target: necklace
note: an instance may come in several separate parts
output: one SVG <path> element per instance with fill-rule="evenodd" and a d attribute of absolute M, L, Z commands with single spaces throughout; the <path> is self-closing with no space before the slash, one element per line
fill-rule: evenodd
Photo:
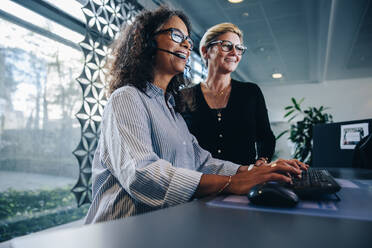
<path fill-rule="evenodd" d="M 216 91 L 211 90 L 206 83 L 202 83 L 202 86 L 208 91 L 204 91 L 203 94 L 205 99 L 207 103 L 211 109 L 218 109 L 225 108 L 227 104 L 231 90 L 231 84 L 228 85 L 228 86 L 221 90 L 216 92 Z"/>
<path fill-rule="evenodd" d="M 210 92 L 207 92 L 215 96 L 220 96 L 224 95 L 227 91 L 231 89 L 231 84 L 227 84 L 229 85 L 227 86 L 221 90 L 217 91 L 212 90 L 207 84 L 208 83 L 203 82 L 202 85 L 203 86 Z"/>

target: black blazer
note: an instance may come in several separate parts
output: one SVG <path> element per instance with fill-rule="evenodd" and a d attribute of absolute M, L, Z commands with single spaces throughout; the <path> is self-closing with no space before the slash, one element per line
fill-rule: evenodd
<path fill-rule="evenodd" d="M 255 162 L 257 157 L 265 157 L 272 158 L 275 147 L 275 137 L 270 127 L 265 101 L 262 92 L 256 84 L 252 83 L 243 83 L 232 79 L 230 97 L 228 102 L 226 108 L 218 110 L 214 109 L 210 109 L 204 97 L 200 84 L 186 90 L 191 90 L 194 97 L 194 111 L 187 110 L 183 115 L 190 131 L 197 139 L 201 147 L 212 153 L 213 157 L 231 161 L 240 164 L 247 165 Z M 257 155 L 256 150 L 255 143 L 257 143 Z"/>

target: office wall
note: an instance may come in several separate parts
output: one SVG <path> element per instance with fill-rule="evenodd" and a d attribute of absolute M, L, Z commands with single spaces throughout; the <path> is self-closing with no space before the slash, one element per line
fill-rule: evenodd
<path fill-rule="evenodd" d="M 297 100 L 305 96 L 303 107 L 312 106 L 318 107 L 322 105 L 329 107 L 328 113 L 332 114 L 335 122 L 363 119 L 367 119 L 372 117 L 372 78 L 360 78 L 358 79 L 347 79 L 343 80 L 327 81 L 323 83 L 288 85 L 268 86 L 260 85 L 264 95 L 269 112 L 269 116 L 273 130 L 276 135 L 290 126 L 285 121 L 283 117 L 285 113 L 284 107 L 290 104 L 290 98 L 294 96 Z M 290 156 L 290 148 L 288 147 L 287 136 L 283 136 L 277 143 L 277 150 L 282 158 Z"/>

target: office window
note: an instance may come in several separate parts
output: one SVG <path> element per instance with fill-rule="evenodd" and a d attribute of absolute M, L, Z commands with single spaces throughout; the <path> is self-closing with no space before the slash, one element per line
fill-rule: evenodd
<path fill-rule="evenodd" d="M 124 22 L 130 22 L 141 8 L 135 1 L 118 2 L 116 7 L 106 6 L 106 2 L 88 1 L 83 19 L 75 9 L 81 7 L 78 1 L 68 0 L 68 4 L 47 0 L 51 4 L 80 20 L 87 19 L 88 31 L 85 37 L 66 26 L 62 26 L 11 1 L 5 0 L 0 7 L 0 27 L 2 31 L 0 38 L 0 223 L 1 241 L 82 218 L 85 214 L 88 206 L 82 204 L 90 202 L 90 161 L 98 131 L 90 129 L 91 124 L 98 122 L 95 118 L 97 113 L 89 112 L 86 107 L 102 105 L 101 96 L 96 96 L 94 92 L 100 92 L 100 72 L 101 64 L 94 65 L 89 62 L 92 56 L 98 61 L 103 62 L 101 50 L 105 52 L 106 45 L 118 29 L 114 28 Z M 199 83 L 205 76 L 205 71 L 199 56 L 193 52 L 190 63 L 192 70 L 190 76 L 194 83 Z M 116 15 L 105 22 L 99 15 L 109 14 Z M 78 204 L 83 206 L 78 209 L 74 197 L 71 193 L 71 188 L 77 197 Z M 71 12 L 68 7 L 76 8 Z M 82 50 L 77 46 L 80 41 Z M 76 82 L 77 77 L 81 85 Z"/>
<path fill-rule="evenodd" d="M 0 242 L 21 235 L 80 219 L 85 216 L 88 206 L 77 208 L 76 200 L 71 191 L 79 175 L 77 161 L 72 152 L 79 142 L 81 130 L 79 123 L 75 116 L 82 103 L 82 93 L 81 88 L 75 80 L 82 71 L 84 60 L 83 54 L 76 43 L 83 40 L 83 36 L 74 32 L 11 2 L 5 1 L 1 7 L 0 24 L 0 180 Z"/>
<path fill-rule="evenodd" d="M 201 58 L 197 53 L 193 51 L 191 54 L 190 58 L 190 62 L 191 72 L 189 76 L 190 76 L 193 84 L 198 84 L 201 82 L 206 78 L 207 74 L 207 70 Z"/>

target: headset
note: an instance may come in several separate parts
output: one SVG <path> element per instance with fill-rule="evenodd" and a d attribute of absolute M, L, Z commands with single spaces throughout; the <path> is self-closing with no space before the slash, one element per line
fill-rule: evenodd
<path fill-rule="evenodd" d="M 148 45 L 150 48 L 151 52 L 155 50 L 159 50 L 165 52 L 166 52 L 180 58 L 184 59 L 187 57 L 183 54 L 181 54 L 175 53 L 171 51 L 157 47 L 157 43 L 155 39 L 151 38 L 149 41 L 149 45 Z"/>
<path fill-rule="evenodd" d="M 159 50 L 170 54 L 182 59 L 184 59 L 187 57 L 183 54 L 179 54 L 162 48 L 158 48 L 156 40 L 154 38 L 150 38 L 148 42 L 148 48 L 149 46 L 150 53 L 155 53 L 155 50 Z M 191 68 L 189 64 L 190 64 L 190 59 L 188 58 L 186 63 L 185 70 L 190 71 Z"/>

